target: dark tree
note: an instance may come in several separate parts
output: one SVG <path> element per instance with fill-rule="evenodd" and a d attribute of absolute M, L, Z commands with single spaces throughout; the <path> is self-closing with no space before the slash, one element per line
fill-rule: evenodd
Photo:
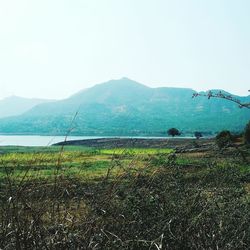
<path fill-rule="evenodd" d="M 221 149 L 227 147 L 231 145 L 233 141 L 233 137 L 230 131 L 226 130 L 224 130 L 217 134 L 216 138 L 216 142 L 217 146 Z"/>
<path fill-rule="evenodd" d="M 170 128 L 167 132 L 169 136 L 173 136 L 172 137 L 181 135 L 180 131 L 178 129 L 174 128 Z"/>
<path fill-rule="evenodd" d="M 198 139 L 202 137 L 203 137 L 202 133 L 197 131 L 193 133 L 195 134 L 193 135 L 197 138 L 195 139 Z"/>
<path fill-rule="evenodd" d="M 245 142 L 246 144 L 250 144 L 250 121 L 249 121 L 245 128 L 244 135 Z"/>

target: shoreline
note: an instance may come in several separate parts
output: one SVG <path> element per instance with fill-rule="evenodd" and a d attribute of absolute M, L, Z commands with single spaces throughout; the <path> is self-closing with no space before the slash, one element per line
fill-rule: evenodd
<path fill-rule="evenodd" d="M 198 139 L 194 138 L 179 138 L 181 137 L 175 138 L 121 138 L 113 137 L 111 138 L 102 138 L 92 139 L 74 140 L 64 141 L 57 143 L 51 145 L 54 146 L 84 146 L 96 148 L 171 148 L 193 146 L 196 144 L 200 144 L 205 145 L 210 144 L 215 140 L 212 138 L 202 138 Z"/>

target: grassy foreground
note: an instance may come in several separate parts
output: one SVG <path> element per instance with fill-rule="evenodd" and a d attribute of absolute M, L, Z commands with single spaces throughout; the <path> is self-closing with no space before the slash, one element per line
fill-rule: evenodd
<path fill-rule="evenodd" d="M 66 146 L 63 151 L 61 147 L 34 148 L 26 147 L 0 147 L 0 249 L 250 249 L 250 167 L 248 162 L 243 159 L 239 153 L 233 150 L 211 151 L 204 153 L 194 153 L 175 154 L 173 150 L 167 149 L 140 149 L 136 148 L 122 149 L 96 149 L 72 146 Z M 249 160 L 250 153 L 248 148 L 243 148 L 245 156 Z"/>

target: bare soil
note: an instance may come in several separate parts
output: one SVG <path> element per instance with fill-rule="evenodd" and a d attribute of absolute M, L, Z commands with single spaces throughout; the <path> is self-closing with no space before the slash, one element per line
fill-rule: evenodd
<path fill-rule="evenodd" d="M 160 138 L 147 139 L 137 138 L 102 138 L 98 139 L 94 139 L 76 140 L 61 142 L 53 145 L 59 146 L 57 145 L 63 145 L 84 146 L 98 148 L 163 148 L 184 149 L 186 148 L 191 149 L 204 149 L 214 144 L 214 139 L 202 138 L 198 140 L 197 139 L 183 138 L 168 138 L 164 139 Z"/>

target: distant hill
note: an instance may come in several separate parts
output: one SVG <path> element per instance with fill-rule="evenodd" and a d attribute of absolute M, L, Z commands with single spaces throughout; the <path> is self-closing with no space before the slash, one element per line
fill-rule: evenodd
<path fill-rule="evenodd" d="M 70 127 L 75 127 L 70 134 L 81 135 L 147 135 L 152 136 L 165 135 L 168 128 L 175 127 L 181 130 L 185 136 L 198 130 L 203 132 L 212 134 L 223 129 L 228 129 L 234 131 L 241 131 L 250 118 L 250 111 L 246 109 L 240 109 L 236 104 L 226 100 L 218 99 L 213 99 L 209 100 L 204 97 L 199 97 L 192 99 L 192 94 L 196 91 L 186 88 L 170 88 L 166 87 L 156 88 L 151 88 L 126 78 L 109 81 L 79 92 L 69 98 L 60 101 L 45 103 L 36 106 L 22 115 L 13 117 L 5 118 L 0 120 L 0 133 L 48 134 L 65 134 Z M 246 97 L 235 96 L 243 102 L 250 102 L 250 96 Z M 78 112 L 72 125 L 71 120 L 76 112 Z"/>
<path fill-rule="evenodd" d="M 22 114 L 26 112 L 35 106 L 39 104 L 44 103 L 51 101 L 52 100 L 36 99 L 32 99 L 15 96 L 11 96 L 4 99 L 0 100 L 0 118 L 11 116 L 21 115 Z"/>

